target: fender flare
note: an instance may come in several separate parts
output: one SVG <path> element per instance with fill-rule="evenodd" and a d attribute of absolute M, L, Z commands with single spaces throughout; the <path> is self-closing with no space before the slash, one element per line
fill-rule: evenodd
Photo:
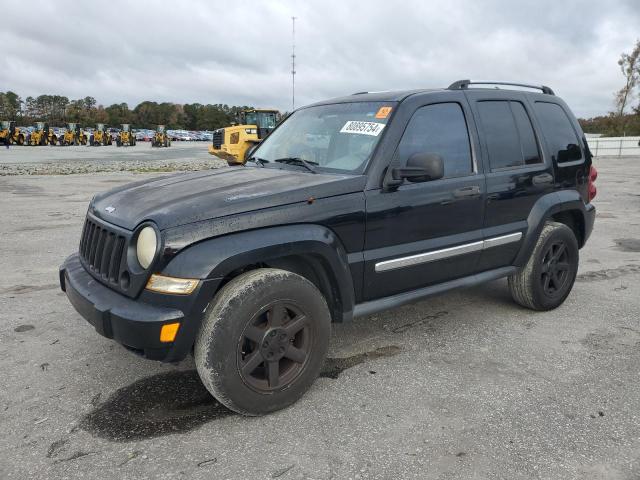
<path fill-rule="evenodd" d="M 339 238 L 329 228 L 315 224 L 297 224 L 286 226 L 270 227 L 230 234 L 205 240 L 184 248 L 162 269 L 162 275 L 184 278 L 199 278 L 205 280 L 219 280 L 218 285 L 226 277 L 234 272 L 251 265 L 266 263 L 287 257 L 299 257 L 308 259 L 321 266 L 327 275 L 332 295 L 336 297 L 327 299 L 330 304 L 334 304 L 334 321 L 346 321 L 351 319 L 355 301 L 354 288 L 346 252 Z"/>
<path fill-rule="evenodd" d="M 544 195 L 538 199 L 531 210 L 527 219 L 528 227 L 519 252 L 513 264 L 520 268 L 526 264 L 534 248 L 545 223 L 554 215 L 560 212 L 567 211 L 578 211 L 582 216 L 582 220 L 587 224 L 587 216 L 585 204 L 580 194 L 575 190 L 562 190 Z"/>

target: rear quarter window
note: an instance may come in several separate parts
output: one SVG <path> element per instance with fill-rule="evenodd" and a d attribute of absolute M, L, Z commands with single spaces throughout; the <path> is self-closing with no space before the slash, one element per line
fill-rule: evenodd
<path fill-rule="evenodd" d="M 558 104 L 546 102 L 535 102 L 534 106 L 536 115 L 540 124 L 553 160 L 559 163 L 581 160 L 583 157 L 578 138 L 569 118 L 563 108 Z"/>

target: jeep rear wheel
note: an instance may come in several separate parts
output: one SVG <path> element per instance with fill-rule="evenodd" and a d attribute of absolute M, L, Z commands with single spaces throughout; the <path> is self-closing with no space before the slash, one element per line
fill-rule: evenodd
<path fill-rule="evenodd" d="M 247 415 L 261 415 L 290 406 L 303 395 L 319 374 L 327 352 L 330 333 L 330 314 L 324 297 L 312 283 L 303 277 L 287 271 L 274 269 L 258 269 L 239 276 L 228 283 L 216 296 L 199 332 L 195 347 L 195 359 L 198 372 L 205 386 L 216 399 L 232 410 Z"/>
<path fill-rule="evenodd" d="M 577 272 L 579 260 L 579 253 L 577 241 L 573 232 L 570 228 L 563 224 L 555 222 L 547 222 L 544 227 L 528 262 L 522 270 L 508 278 L 509 289 L 514 300 L 521 305 L 536 310 L 551 310 L 562 304 L 571 291 Z"/>

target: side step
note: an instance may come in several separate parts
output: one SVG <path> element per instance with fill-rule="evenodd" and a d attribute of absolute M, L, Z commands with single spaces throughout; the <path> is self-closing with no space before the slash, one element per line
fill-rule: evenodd
<path fill-rule="evenodd" d="M 353 318 L 369 315 L 411 303 L 454 289 L 472 286 L 511 275 L 517 271 L 517 267 L 509 266 L 476 274 L 458 279 L 407 292 L 400 293 L 395 295 L 357 304 L 353 311 Z"/>

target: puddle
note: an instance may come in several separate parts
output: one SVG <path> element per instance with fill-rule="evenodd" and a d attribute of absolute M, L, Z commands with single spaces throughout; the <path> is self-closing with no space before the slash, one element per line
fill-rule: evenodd
<path fill-rule="evenodd" d="M 196 370 L 163 373 L 139 380 L 115 392 L 105 401 L 80 420 L 79 427 L 98 437 L 120 442 L 141 440 L 176 433 L 185 433 L 211 421 L 236 414 L 225 407 L 214 399 L 202 384 Z M 344 358 L 327 358 L 320 377 L 336 379 L 345 370 L 369 360 L 398 355 L 401 351 L 399 346 L 387 346 L 371 351 Z"/>
<path fill-rule="evenodd" d="M 640 252 L 640 239 L 628 238 L 623 238 L 621 239 L 615 239 L 614 242 L 616 243 L 617 249 L 627 252 Z"/>
<path fill-rule="evenodd" d="M 139 380 L 117 391 L 104 402 L 82 419 L 79 426 L 96 436 L 115 441 L 134 441 L 174 433 L 182 433 L 193 429 L 209 421 L 233 414 L 230 410 L 218 403 L 203 386 L 196 370 L 163 373 Z"/>
<path fill-rule="evenodd" d="M 320 377 L 335 379 L 337 379 L 343 371 L 365 362 L 366 361 L 384 357 L 389 357 L 397 355 L 401 352 L 401 348 L 392 344 L 391 346 L 382 347 L 375 350 L 343 358 L 327 358 L 324 366 L 320 374 Z"/>

